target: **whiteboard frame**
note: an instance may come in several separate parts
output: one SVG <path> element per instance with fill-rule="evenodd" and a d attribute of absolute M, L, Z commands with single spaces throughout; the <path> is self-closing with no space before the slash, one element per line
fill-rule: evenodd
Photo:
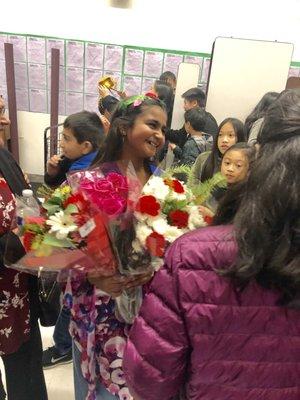
<path fill-rule="evenodd" d="M 243 122 L 265 93 L 271 91 L 280 92 L 285 89 L 292 57 L 293 53 L 293 44 L 273 41 L 258 40 L 218 37 L 215 41 L 213 47 L 213 52 L 208 81 L 206 109 L 209 112 L 215 117 L 218 123 L 228 117 L 240 118 Z"/>

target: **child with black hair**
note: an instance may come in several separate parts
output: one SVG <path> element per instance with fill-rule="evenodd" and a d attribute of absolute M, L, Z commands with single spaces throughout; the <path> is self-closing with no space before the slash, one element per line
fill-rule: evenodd
<path fill-rule="evenodd" d="M 238 208 L 251 166 L 254 160 L 256 152 L 256 148 L 244 142 L 240 142 L 230 147 L 223 155 L 221 166 L 221 174 L 226 178 L 227 184 L 227 188 L 218 188 L 213 191 L 210 198 L 206 203 L 208 207 L 199 206 L 203 216 L 214 217 L 214 224 L 228 223 L 232 222 L 234 216 Z"/>
<path fill-rule="evenodd" d="M 226 150 L 238 142 L 244 142 L 246 138 L 244 124 L 238 119 L 229 117 L 222 121 L 219 127 L 218 135 L 214 137 L 211 151 L 202 153 L 198 156 L 193 167 L 193 171 L 192 171 L 194 183 L 198 183 L 203 182 L 211 178 L 216 173 L 220 171 L 221 165 L 222 157 Z"/>
<path fill-rule="evenodd" d="M 209 151 L 212 146 L 212 137 L 204 133 L 203 130 L 205 126 L 206 117 L 205 116 L 205 111 L 199 107 L 193 108 L 186 111 L 184 116 L 185 120 L 185 129 L 188 134 L 188 138 L 182 149 L 178 146 L 173 145 L 171 144 L 175 157 L 179 160 L 179 164 L 186 165 L 193 165 L 196 159 L 202 152 Z"/>
<path fill-rule="evenodd" d="M 160 75 L 159 80 L 165 83 L 170 86 L 173 90 L 173 92 L 175 92 L 177 81 L 176 75 L 173 72 L 169 71 L 165 71 Z"/>
<path fill-rule="evenodd" d="M 218 132 L 218 126 L 216 121 L 214 117 L 208 112 L 204 110 L 205 105 L 206 97 L 205 93 L 200 89 L 196 87 L 188 90 L 181 95 L 184 100 L 184 105 L 183 107 L 185 111 L 194 108 L 203 108 L 205 115 L 205 124 L 203 129 L 203 133 L 204 132 L 211 135 L 216 136 Z M 187 140 L 188 134 L 184 126 L 181 129 L 177 130 L 170 129 L 166 134 L 166 139 L 182 148 Z"/>
<path fill-rule="evenodd" d="M 52 187 L 56 187 L 62 184 L 66 179 L 66 174 L 71 171 L 86 169 L 91 165 L 98 153 L 99 148 L 104 138 L 103 124 L 96 113 L 85 111 L 81 111 L 67 117 L 63 125 L 64 128 L 60 145 L 62 150 L 62 156 L 56 155 L 50 158 L 47 164 L 47 172 L 44 177 L 45 183 Z M 70 311 L 63 306 L 55 326 L 53 337 L 54 345 L 50 347 L 43 352 L 43 368 L 50 368 L 60 364 L 64 364 L 72 360 L 72 341 L 69 333 Z"/>
<path fill-rule="evenodd" d="M 90 166 L 95 157 L 104 138 L 103 124 L 96 113 L 86 111 L 82 111 L 68 116 L 64 122 L 63 127 L 64 128 L 60 145 L 62 151 L 62 155 L 55 155 L 50 158 L 47 163 L 47 171 L 44 177 L 44 180 L 46 184 L 52 187 L 57 187 L 65 181 L 67 172 L 86 168 Z"/>

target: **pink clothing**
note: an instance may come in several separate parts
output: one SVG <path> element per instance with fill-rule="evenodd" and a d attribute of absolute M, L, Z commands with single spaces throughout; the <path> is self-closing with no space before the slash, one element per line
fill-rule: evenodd
<path fill-rule="evenodd" d="M 237 292 L 229 279 L 216 274 L 215 269 L 227 268 L 235 261 L 237 250 L 231 226 L 220 226 L 200 229 L 184 235 L 172 245 L 167 254 L 164 267 L 156 274 L 149 292 L 144 300 L 140 313 L 133 325 L 124 355 L 124 369 L 126 380 L 135 400 L 169 400 L 181 390 L 185 391 L 186 399 L 193 400 L 300 400 L 300 310 L 279 307 L 277 303 L 279 294 L 263 288 L 255 282 L 250 283 L 243 292 Z"/>

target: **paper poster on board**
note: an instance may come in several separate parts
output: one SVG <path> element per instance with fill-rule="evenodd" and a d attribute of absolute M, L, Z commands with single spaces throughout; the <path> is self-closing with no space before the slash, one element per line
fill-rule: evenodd
<path fill-rule="evenodd" d="M 191 55 L 185 55 L 184 60 L 186 63 L 190 63 L 200 65 L 198 66 L 202 67 L 203 59 L 203 57 Z"/>
<path fill-rule="evenodd" d="M 25 36 L 15 35 L 8 35 L 8 42 L 12 44 L 13 44 L 14 56 L 14 61 L 19 62 L 26 62 L 27 57 L 26 50 L 26 38 Z"/>
<path fill-rule="evenodd" d="M 29 87 L 29 88 L 42 89 L 46 89 L 46 65 L 40 64 L 28 64 Z"/>
<path fill-rule="evenodd" d="M 183 56 L 179 54 L 165 53 L 163 71 L 170 71 L 174 73 L 177 77 L 178 67 L 181 62 L 183 62 Z"/>
<path fill-rule="evenodd" d="M 47 91 L 45 90 L 33 89 L 29 89 L 29 97 L 30 111 L 32 112 L 47 113 Z"/>
<path fill-rule="evenodd" d="M 5 58 L 4 43 L 8 42 L 7 37 L 7 35 L 5 34 L 0 34 L 0 60 L 4 60 Z"/>
<path fill-rule="evenodd" d="M 16 98 L 17 110 L 20 111 L 29 111 L 29 98 L 28 89 L 16 89 Z"/>
<path fill-rule="evenodd" d="M 103 69 L 104 46 L 103 44 L 93 43 L 85 43 L 85 67 L 91 69 Z"/>
<path fill-rule="evenodd" d="M 47 39 L 47 63 L 51 65 L 51 50 L 52 48 L 59 49 L 60 51 L 60 65 L 64 66 L 65 64 L 65 62 L 64 55 L 65 57 L 64 50 L 65 47 L 64 40 L 60 39 Z"/>
<path fill-rule="evenodd" d="M 126 49 L 125 52 L 125 57 L 124 72 L 125 74 L 136 75 L 140 75 L 142 74 L 143 64 L 144 51 L 143 50 L 133 49 Z"/>
<path fill-rule="evenodd" d="M 117 71 L 121 71 L 122 67 L 123 50 L 122 46 L 112 45 L 106 45 L 105 48 L 104 69 L 108 70 Z"/>
<path fill-rule="evenodd" d="M 28 87 L 28 81 L 27 64 L 25 63 L 14 62 L 15 76 L 15 82 L 16 88 L 20 89 L 25 88 L 27 89 Z"/>
<path fill-rule="evenodd" d="M 299 77 L 300 75 L 300 67 L 291 67 L 289 68 L 289 72 L 288 76 L 291 77 Z"/>
<path fill-rule="evenodd" d="M 85 85 L 85 89 L 84 87 L 85 93 L 97 94 L 98 92 L 98 82 L 101 77 L 102 77 L 103 73 L 103 71 L 102 70 L 92 69 L 85 69 L 85 80 L 84 78 Z"/>
<path fill-rule="evenodd" d="M 83 110 L 83 93 L 66 92 L 66 115 L 68 115 L 79 112 Z"/>
<path fill-rule="evenodd" d="M 153 87 L 154 83 L 156 79 L 152 78 L 150 78 L 144 77 L 142 83 L 142 94 L 144 94 L 150 91 Z"/>
<path fill-rule="evenodd" d="M 143 75 L 146 76 L 150 77 L 154 77 L 158 79 L 162 72 L 163 58 L 163 54 L 162 52 L 150 51 L 146 51 L 145 53 L 144 66 Z"/>
<path fill-rule="evenodd" d="M 6 68 L 5 63 L 4 61 L 0 61 L 0 86 L 1 92 L 0 94 L 2 94 L 4 87 L 6 91 Z"/>
<path fill-rule="evenodd" d="M 141 92 L 142 78 L 140 77 L 129 76 L 125 76 L 123 80 L 123 87 L 125 92 L 127 96 L 131 96 L 140 94 Z"/>
<path fill-rule="evenodd" d="M 202 74 L 201 78 L 201 82 L 206 83 L 208 80 L 209 71 L 210 67 L 211 59 L 209 58 L 205 58 L 203 62 Z"/>
<path fill-rule="evenodd" d="M 44 38 L 32 37 L 28 37 L 27 40 L 27 56 L 28 62 L 33 63 L 45 64 L 46 62 L 46 42 Z"/>
<path fill-rule="evenodd" d="M 93 112 L 99 112 L 98 109 L 98 97 L 97 95 L 89 94 L 85 94 L 84 99 L 84 109 Z"/>
<path fill-rule="evenodd" d="M 66 90 L 68 91 L 72 91 L 83 92 L 83 70 L 82 68 L 68 67 L 66 69 Z"/>
<path fill-rule="evenodd" d="M 84 63 L 84 44 L 83 42 L 73 41 L 67 41 L 66 44 L 66 50 L 67 54 L 66 59 L 66 65 L 69 66 L 79 67 L 83 67 Z"/>

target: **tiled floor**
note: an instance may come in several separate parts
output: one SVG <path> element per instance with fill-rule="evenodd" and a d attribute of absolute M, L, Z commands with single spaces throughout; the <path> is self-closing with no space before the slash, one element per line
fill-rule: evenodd
<path fill-rule="evenodd" d="M 73 367 L 72 363 L 69 364 L 55 367 L 44 371 L 45 375 L 46 382 L 48 394 L 48 400 L 74 400 L 73 379 Z M 42 328 L 41 329 L 43 344 L 44 349 L 52 345 L 52 338 L 53 328 Z M 0 359 L 0 366 L 3 378 L 4 378 L 3 365 Z"/>

